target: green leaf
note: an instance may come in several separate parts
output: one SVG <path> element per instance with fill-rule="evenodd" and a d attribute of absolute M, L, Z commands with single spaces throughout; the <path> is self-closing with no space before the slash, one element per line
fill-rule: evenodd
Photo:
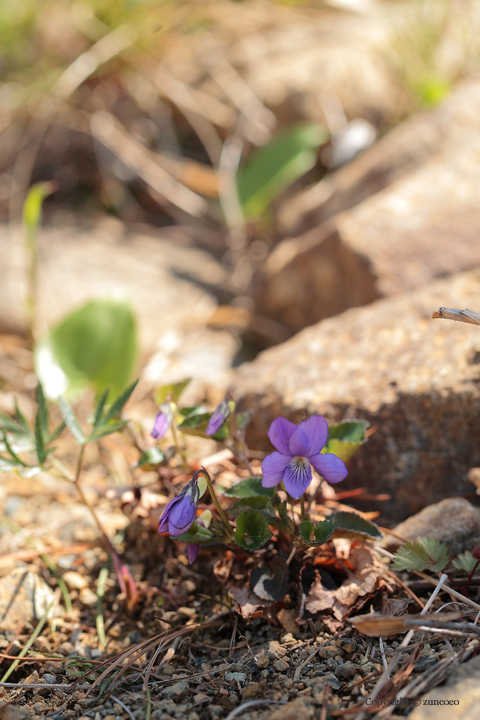
<path fill-rule="evenodd" d="M 211 542 L 213 538 L 211 531 L 201 525 L 194 522 L 188 531 L 179 536 L 175 536 L 173 539 L 191 544 L 205 544 Z"/>
<path fill-rule="evenodd" d="M 232 487 L 221 491 L 225 497 L 242 498 L 265 496 L 270 498 L 273 498 L 275 494 L 275 488 L 266 488 L 262 486 L 262 476 L 254 476 L 243 480 L 236 484 Z"/>
<path fill-rule="evenodd" d="M 474 569 L 478 561 L 472 554 L 470 551 L 466 551 L 463 553 L 459 554 L 457 558 L 453 560 L 453 565 L 456 569 L 465 571 L 469 575 Z"/>
<path fill-rule="evenodd" d="M 276 556 L 271 561 L 256 568 L 252 572 L 250 580 L 250 587 L 255 594 L 262 599 L 271 602 L 277 602 L 283 600 L 287 591 L 288 581 L 288 566 L 286 560 L 280 556 Z"/>
<path fill-rule="evenodd" d="M 369 422 L 364 420 L 349 419 L 333 425 L 330 425 L 328 429 L 328 438 L 327 442 L 334 438 L 345 442 L 363 442 L 365 439 L 365 433 L 369 426 Z"/>
<path fill-rule="evenodd" d="M 294 524 L 291 518 L 288 513 L 287 506 L 287 502 L 286 500 L 279 504 L 277 511 L 280 518 L 284 525 L 290 529 L 294 529 Z"/>
<path fill-rule="evenodd" d="M 207 436 L 206 431 L 208 423 L 213 413 L 208 411 L 201 406 L 188 409 L 192 412 L 186 415 L 183 411 L 188 410 L 184 408 L 179 412 L 186 417 L 178 426 L 178 429 L 187 434 L 222 441 L 228 439 L 229 435 L 227 424 L 226 426 L 225 422 L 213 436 Z"/>
<path fill-rule="evenodd" d="M 85 437 L 76 417 L 71 407 L 64 397 L 60 396 L 59 395 L 58 402 L 61 413 L 66 425 L 75 439 L 80 444 L 85 444 Z"/>
<path fill-rule="evenodd" d="M 137 385 L 139 381 L 138 379 L 131 383 L 127 388 L 112 404 L 109 408 L 103 420 L 103 424 L 109 423 L 119 418 L 124 407 L 131 396 Z"/>
<path fill-rule="evenodd" d="M 356 513 L 350 512 L 338 512 L 331 515 L 328 519 L 337 523 L 337 527 L 334 532 L 334 537 L 360 538 L 361 539 L 365 537 L 369 539 L 373 538 L 378 539 L 382 537 L 382 533 L 374 523 L 366 520 Z"/>
<path fill-rule="evenodd" d="M 38 459 L 39 464 L 41 467 L 44 463 L 48 455 L 48 453 L 45 447 L 44 437 L 43 433 L 43 429 L 40 410 L 39 412 L 38 410 L 35 419 L 35 447 Z"/>
<path fill-rule="evenodd" d="M 5 447 L 7 451 L 13 460 L 15 465 L 23 466 L 28 466 L 15 452 L 12 448 L 9 442 L 6 433 L 2 428 L 2 434 Z"/>
<path fill-rule="evenodd" d="M 237 526 L 234 537 L 236 542 L 244 549 L 253 551 L 262 547 L 272 537 L 272 533 L 269 528 L 268 523 L 264 515 L 258 510 L 251 509 L 245 511 L 238 516 L 237 521 Z"/>
<path fill-rule="evenodd" d="M 161 386 L 156 389 L 154 393 L 154 397 L 155 403 L 159 406 L 161 405 L 169 399 L 176 403 L 177 403 L 183 391 L 192 379 L 188 378 L 180 382 Z"/>
<path fill-rule="evenodd" d="M 39 425 L 42 429 L 42 436 L 45 442 L 48 436 L 49 418 L 49 413 L 42 385 L 39 381 L 37 388 L 37 402 L 38 406 L 37 411 L 37 416 L 39 416 Z"/>
<path fill-rule="evenodd" d="M 397 551 L 391 565 L 392 569 L 398 571 L 406 570 L 409 571 L 416 570 L 423 571 L 427 569 L 433 572 L 437 572 L 443 570 L 449 562 L 448 549 L 446 545 L 434 538 L 428 537 L 420 537 L 414 542 L 407 542 Z"/>
<path fill-rule="evenodd" d="M 135 467 L 141 468 L 145 470 L 154 470 L 158 468 L 161 464 L 165 462 L 165 453 L 157 446 L 152 446 L 143 451 Z"/>
<path fill-rule="evenodd" d="M 328 452 L 336 455 L 344 461 L 349 460 L 366 440 L 365 432 L 369 426 L 369 422 L 362 420 L 347 420 L 329 427 L 327 443 L 322 451 L 324 453 Z"/>
<path fill-rule="evenodd" d="M 15 401 L 15 417 L 21 434 L 30 439 L 33 439 L 31 430 L 25 417 L 21 411 L 16 400 Z"/>
<path fill-rule="evenodd" d="M 102 425 L 92 432 L 87 439 L 87 442 L 96 441 L 102 438 L 112 434 L 121 430 L 128 425 L 128 421 L 120 421 L 118 422 L 113 422 L 107 425 Z"/>
<path fill-rule="evenodd" d="M 41 223 L 42 213 L 42 207 L 44 199 L 55 190 L 55 184 L 51 182 L 40 182 L 35 184 L 30 188 L 23 206 L 23 223 L 26 230 L 26 240 L 28 249 L 31 250 L 39 227 Z"/>
<path fill-rule="evenodd" d="M 100 423 L 102 419 L 104 409 L 107 402 L 110 391 L 108 387 L 102 394 L 99 398 L 93 421 L 93 427 L 96 428 Z"/>
<path fill-rule="evenodd" d="M 242 497 L 235 502 L 230 511 L 238 510 L 240 508 L 245 508 L 245 506 L 265 512 L 269 515 L 274 515 L 274 512 L 270 498 L 266 496 L 254 496 L 250 497 Z"/>
<path fill-rule="evenodd" d="M 253 417 L 254 411 L 249 409 L 248 411 L 242 412 L 237 413 L 236 418 L 237 426 L 240 431 L 245 430 L 248 425 Z"/>
<path fill-rule="evenodd" d="M 328 541 L 333 534 L 338 524 L 334 520 L 329 519 L 320 521 L 315 525 L 310 520 L 303 521 L 300 526 L 300 533 L 303 540 L 312 546 L 316 546 L 321 545 Z"/>
<path fill-rule="evenodd" d="M 254 152 L 247 162 L 239 171 L 237 178 L 237 189 L 240 202 L 245 217 L 249 219 L 255 219 L 259 217 L 266 211 L 273 200 L 296 180 L 310 170 L 315 165 L 317 156 L 316 149 L 328 140 L 328 135 L 325 129 L 320 125 L 308 123 L 302 123 L 288 129 L 268 143 Z"/>
<path fill-rule="evenodd" d="M 66 385 L 67 393 L 90 384 L 99 395 L 109 386 L 116 395 L 124 390 L 132 374 L 137 354 L 137 334 L 135 317 L 129 304 L 123 301 L 105 300 L 95 300 L 87 303 L 70 314 L 53 329 L 49 337 L 44 342 L 39 344 L 35 358 L 38 376 L 44 381 L 50 397 L 55 397 L 66 392 L 61 387 Z M 63 379 L 59 381 L 59 373 Z"/>

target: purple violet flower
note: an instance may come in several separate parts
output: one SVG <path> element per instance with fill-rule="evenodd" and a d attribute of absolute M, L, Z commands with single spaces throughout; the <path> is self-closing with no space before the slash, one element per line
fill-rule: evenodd
<path fill-rule="evenodd" d="M 228 400 L 223 400 L 217 407 L 210 418 L 205 432 L 207 436 L 213 436 L 220 428 L 226 420 L 231 414 L 231 409 L 230 404 Z"/>
<path fill-rule="evenodd" d="M 277 418 L 271 425 L 268 434 L 270 440 L 278 452 L 273 452 L 264 459 L 262 465 L 263 478 L 262 487 L 273 487 L 277 485 L 283 480 L 285 488 L 288 494 L 295 499 L 300 499 L 312 480 L 312 472 L 311 465 L 330 483 L 336 483 L 341 481 L 347 476 L 348 472 L 343 461 L 332 453 L 320 453 L 326 443 L 328 434 L 328 426 L 324 417 L 316 414 L 298 426 L 282 417 Z"/>
<path fill-rule="evenodd" d="M 159 409 L 159 412 L 156 417 L 153 429 L 152 428 L 151 436 L 156 439 L 160 439 L 164 436 L 168 429 L 171 425 L 173 420 L 173 414 L 172 409 L 170 403 L 166 402 L 161 405 Z"/>
<path fill-rule="evenodd" d="M 168 532 L 173 536 L 181 535 L 189 529 L 195 520 L 196 511 L 196 507 L 200 494 L 196 478 L 193 478 L 185 487 L 180 494 L 171 500 L 166 507 L 160 519 L 158 532 L 163 533 Z"/>

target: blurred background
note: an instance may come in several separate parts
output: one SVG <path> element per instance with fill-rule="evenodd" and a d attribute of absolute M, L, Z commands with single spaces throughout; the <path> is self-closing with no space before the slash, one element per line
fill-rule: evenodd
<path fill-rule="evenodd" d="M 66 372 L 65 345 L 72 344 L 58 328 L 68 315 L 90 301 L 107 300 L 126 310 L 122 320 L 130 328 L 114 352 L 129 361 L 125 379 L 142 366 L 142 378 L 149 386 L 195 377 L 199 394 L 214 384 L 223 393 L 232 367 L 285 340 L 304 327 L 356 305 L 410 289 L 480 262 L 476 246 L 480 99 L 480 4 L 475 0 L 331 0 L 327 2 L 198 0 L 3 0 L 0 9 L 0 326 L 3 350 L 37 344 L 37 370 L 44 379 L 59 363 Z M 0 379 L 6 390 L 17 386 L 18 359 L 10 366 L 4 356 Z M 110 323 L 90 305 L 83 323 Z M 30 188 L 36 188 L 30 221 L 24 209 Z M 35 385 L 35 376 L 28 371 L 21 380 L 27 390 Z"/>

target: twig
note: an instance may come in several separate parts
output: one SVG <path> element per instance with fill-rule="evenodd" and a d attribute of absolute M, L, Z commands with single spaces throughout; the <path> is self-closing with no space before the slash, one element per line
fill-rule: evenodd
<path fill-rule="evenodd" d="M 110 695 L 111 699 L 121 707 L 128 715 L 131 720 L 137 720 L 131 711 L 122 700 L 113 695 Z"/>
<path fill-rule="evenodd" d="M 437 318 L 458 321 L 470 324 L 480 325 L 480 313 L 466 309 L 462 310 L 440 307 L 438 311 L 433 312 L 432 316 L 433 320 Z"/>

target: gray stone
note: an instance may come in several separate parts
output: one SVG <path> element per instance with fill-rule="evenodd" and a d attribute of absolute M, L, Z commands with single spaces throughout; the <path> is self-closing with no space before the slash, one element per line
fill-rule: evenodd
<path fill-rule="evenodd" d="M 29 712 L 24 708 L 19 707 L 14 705 L 2 704 L 0 707 L 0 720 L 30 720 L 31 716 Z"/>
<path fill-rule="evenodd" d="M 476 119 L 480 110 L 480 85 L 478 81 L 465 87 L 448 101 L 445 109 L 406 122 L 406 128 L 397 129 L 356 161 L 363 169 L 344 168 L 356 180 L 351 180 L 350 194 L 329 211 L 331 219 L 318 225 L 303 235 L 282 241 L 269 256 L 257 279 L 256 300 L 258 311 L 280 323 L 292 332 L 353 307 L 370 303 L 376 299 L 408 291 L 422 286 L 433 280 L 471 268 L 480 263 L 480 245 L 477 241 L 477 229 L 480 222 L 480 211 L 476 193 L 480 182 L 480 133 Z M 400 177 L 393 175 L 389 187 L 371 187 L 364 177 L 382 177 L 392 162 Z M 403 156 L 400 149 L 408 146 L 409 137 L 414 148 L 423 143 L 425 152 Z M 366 198 L 368 187 L 373 194 Z M 334 214 L 351 206 L 349 211 Z"/>
<path fill-rule="evenodd" d="M 409 541 L 413 541 L 422 536 L 427 536 L 435 538 L 447 545 L 452 555 L 457 555 L 467 550 L 471 550 L 480 543 L 480 510 L 474 507 L 465 498 L 449 498 L 425 508 L 419 513 L 409 518 L 395 528 L 395 532 Z M 389 534 L 384 540 L 386 547 L 394 548 L 399 546 L 400 540 Z"/>
<path fill-rule="evenodd" d="M 328 319 L 302 332 L 282 345 L 265 351 L 253 362 L 244 364 L 237 370 L 232 390 L 244 409 L 251 408 L 254 414 L 247 438 L 252 447 L 270 452 L 272 448 L 267 436 L 268 427 L 278 415 L 299 422 L 303 412 L 324 414 L 330 422 L 356 416 L 369 420 L 375 428 L 368 441 L 349 463 L 349 475 L 340 487 L 344 490 L 365 486 L 372 493 L 390 493 L 392 500 L 376 504 L 369 499 L 367 510 L 380 509 L 384 515 L 398 522 L 432 503 L 474 490 L 466 478 L 469 468 L 480 465 L 480 417 L 478 411 L 480 396 L 480 328 L 444 320 L 431 320 L 431 313 L 440 306 L 479 309 L 480 271 L 472 271 L 438 282 L 409 294 L 382 300 L 369 307 L 352 309 L 337 317 Z"/>
<path fill-rule="evenodd" d="M 180 681 L 170 686 L 165 687 L 162 691 L 162 695 L 169 697 L 178 697 L 188 691 L 189 687 L 188 682 L 184 681 Z"/>
<path fill-rule="evenodd" d="M 421 704 L 412 711 L 409 720 L 477 720 L 480 712 L 480 657 L 477 657 L 462 664 L 448 675 L 445 685 L 434 689 L 421 698 Z"/>
<path fill-rule="evenodd" d="M 338 666 L 335 670 L 335 674 L 338 679 L 343 680 L 348 680 L 354 677 L 357 671 L 357 667 L 354 663 L 350 662 L 346 662 Z"/>
<path fill-rule="evenodd" d="M 16 630 L 18 626 L 34 620 L 39 620 L 45 613 L 52 603 L 48 616 L 53 617 L 57 614 L 59 609 L 55 599 L 54 593 L 44 580 L 35 573 L 19 567 L 0 579 L 0 628 L 4 630 Z"/>

